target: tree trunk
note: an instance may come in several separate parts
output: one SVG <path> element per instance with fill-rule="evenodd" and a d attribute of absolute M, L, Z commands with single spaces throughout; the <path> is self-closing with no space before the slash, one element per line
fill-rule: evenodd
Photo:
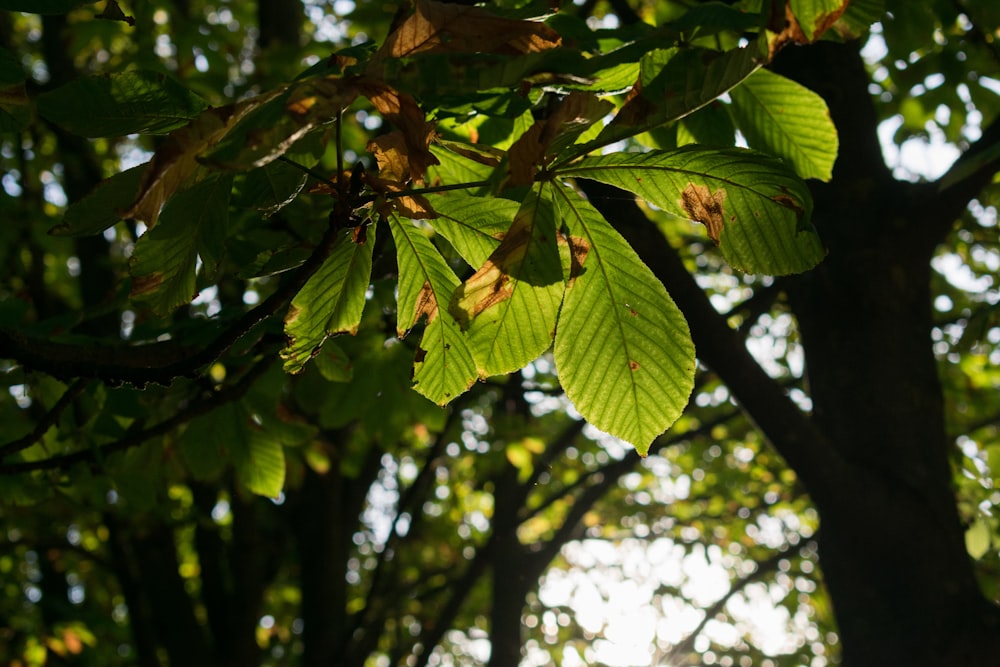
<path fill-rule="evenodd" d="M 957 213 L 936 207 L 936 187 L 896 182 L 884 166 L 877 142 L 877 121 L 857 45 L 823 44 L 784 53 L 779 68 L 825 97 L 841 136 L 841 150 L 831 183 L 814 185 L 815 222 L 830 253 L 824 263 L 793 281 L 790 296 L 804 344 L 814 422 L 848 466 L 837 478 L 818 485 L 805 478 L 821 516 L 820 555 L 824 576 L 839 622 L 844 665 L 994 665 L 1000 650 L 1000 614 L 981 596 L 967 552 L 952 488 L 942 391 L 930 338 L 933 323 L 930 258 Z"/>

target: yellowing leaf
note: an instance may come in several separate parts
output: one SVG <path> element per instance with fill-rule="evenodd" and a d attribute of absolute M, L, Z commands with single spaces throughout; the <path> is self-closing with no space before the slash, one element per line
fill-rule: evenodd
<path fill-rule="evenodd" d="M 156 224 L 160 211 L 167 200 L 180 191 L 199 167 L 197 156 L 217 142 L 248 112 L 263 102 L 266 95 L 229 106 L 210 109 L 202 113 L 190 124 L 171 133 L 157 151 L 145 170 L 135 201 L 120 215 L 124 219 L 133 219 L 143 221 L 150 228 Z"/>

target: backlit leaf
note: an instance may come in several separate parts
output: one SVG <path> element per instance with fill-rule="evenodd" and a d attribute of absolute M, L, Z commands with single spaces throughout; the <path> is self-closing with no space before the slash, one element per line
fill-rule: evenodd
<path fill-rule="evenodd" d="M 670 151 L 657 151 L 641 154 L 617 154 L 585 158 L 573 165 L 559 170 L 562 175 L 594 179 L 630 191 L 663 210 L 705 225 L 709 235 L 719 246 L 726 260 L 735 268 L 741 271 L 780 275 L 802 272 L 818 264 L 826 254 L 811 222 L 812 200 L 805 183 L 780 162 L 764 155 L 741 149 L 718 150 L 692 146 Z"/>
<path fill-rule="evenodd" d="M 434 402 L 443 405 L 465 391 L 477 378 L 476 366 L 464 335 L 455 319 L 446 311 L 450 297 L 460 282 L 425 232 L 409 221 L 393 215 L 389 220 L 396 247 L 399 272 L 398 314 L 397 333 L 401 337 L 422 320 L 426 322 L 414 366 L 413 383 L 416 390 Z"/>
<path fill-rule="evenodd" d="M 684 117 L 727 92 L 745 79 L 763 64 L 757 45 L 751 45 L 725 52 L 718 52 L 700 48 L 658 49 L 647 53 L 640 62 L 640 81 L 618 113 L 593 142 L 569 151 L 564 158 L 585 154 L 594 149 Z"/>
<path fill-rule="evenodd" d="M 695 352 L 686 320 L 661 284 L 634 251 L 589 202 L 564 189 L 554 190 L 560 220 L 572 237 L 589 246 L 581 266 L 567 287 L 558 323 L 554 352 L 560 383 L 578 411 L 591 424 L 634 445 L 641 456 L 645 456 L 653 439 L 665 430 L 681 415 L 693 387 Z"/>
<path fill-rule="evenodd" d="M 366 243 L 355 243 L 349 229 L 339 235 L 329 257 L 294 298 L 285 319 L 285 333 L 289 342 L 281 353 L 286 373 L 299 373 L 308 360 L 318 352 L 326 338 L 337 333 L 355 333 L 360 323 L 370 279 L 375 232 L 374 227 L 368 227 Z"/>
<path fill-rule="evenodd" d="M 733 114 L 750 147 L 784 158 L 802 178 L 815 178 L 826 181 L 832 177 L 833 164 L 837 157 L 838 135 L 825 103 L 821 97 L 800 84 L 761 68 L 731 92 Z"/>
<path fill-rule="evenodd" d="M 501 242 L 481 267 L 455 291 L 448 310 L 466 330 L 479 375 L 483 377 L 507 373 L 520 369 L 543 353 L 550 345 L 554 334 L 556 317 L 564 288 L 562 269 L 557 242 L 554 214 L 551 202 L 540 200 L 533 192 L 524 201 Z"/>
<path fill-rule="evenodd" d="M 424 53 L 488 53 L 511 54 L 536 52 L 556 47 L 560 42 L 559 34 L 541 23 L 510 19 L 497 16 L 481 8 L 426 0 L 416 0 L 414 13 L 387 37 L 377 56 L 398 58 Z"/>
<path fill-rule="evenodd" d="M 225 176 L 207 180 L 175 197 L 165 208 L 159 225 L 139 238 L 130 262 L 130 272 L 134 277 L 130 297 L 143 302 L 159 314 L 167 314 L 177 307 L 190 302 L 197 294 L 195 275 L 197 261 L 200 256 L 205 270 L 211 274 L 215 271 L 220 260 L 227 231 L 229 200 L 233 177 Z"/>
<path fill-rule="evenodd" d="M 433 221 L 433 228 L 448 240 L 460 255 L 473 267 L 482 266 L 497 247 L 511 225 L 520 207 L 519 203 L 506 199 L 493 199 L 471 196 L 458 192 L 451 192 L 427 197 L 438 216 Z"/>

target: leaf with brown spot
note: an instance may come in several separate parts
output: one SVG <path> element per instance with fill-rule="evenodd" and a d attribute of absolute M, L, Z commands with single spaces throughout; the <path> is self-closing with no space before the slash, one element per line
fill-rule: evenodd
<path fill-rule="evenodd" d="M 559 307 L 565 287 L 552 205 L 532 192 L 521 205 L 508 232 L 480 269 L 453 293 L 448 311 L 467 331 L 471 349 L 481 377 L 506 373 L 521 368 L 545 351 L 551 343 Z M 539 192 L 552 185 L 540 184 Z"/>
<path fill-rule="evenodd" d="M 395 241 L 399 279 L 397 303 L 397 333 L 401 338 L 423 319 L 425 324 L 414 362 L 413 379 L 416 390 L 437 404 L 445 404 L 465 391 L 476 379 L 477 373 L 467 341 L 453 317 L 438 306 L 446 302 L 460 282 L 428 236 L 428 230 L 394 214 L 387 217 Z"/>
<path fill-rule="evenodd" d="M 353 242 L 353 231 L 344 230 L 337 238 L 329 256 L 293 299 L 285 318 L 284 325 L 287 343 L 281 354 L 286 372 L 299 373 L 310 358 L 318 353 L 324 341 L 331 335 L 338 333 L 357 333 L 366 302 L 366 294 L 370 283 L 374 240 L 361 244 Z M 373 225 L 366 233 L 374 236 L 375 230 Z"/>
<path fill-rule="evenodd" d="M 811 222 L 812 199 L 807 185 L 785 163 L 765 155 L 743 149 L 714 149 L 697 146 L 690 146 L 675 150 L 585 157 L 570 166 L 555 169 L 557 175 L 578 178 L 591 178 L 629 191 L 671 214 L 695 220 L 705 225 L 730 265 L 741 271 L 781 275 L 802 272 L 818 264 L 825 256 L 825 250 Z"/>
<path fill-rule="evenodd" d="M 709 236 L 716 244 L 720 243 L 721 234 L 725 223 L 723 204 L 726 198 L 726 191 L 721 189 L 712 194 L 707 186 L 689 183 L 681 193 L 680 205 L 690 219 L 705 225 L 708 231 Z"/>
<path fill-rule="evenodd" d="M 414 13 L 390 34 L 374 58 L 374 62 L 387 58 L 405 57 L 423 53 L 493 53 L 505 55 L 532 53 L 554 48 L 562 42 L 557 32 L 542 23 L 499 17 L 482 8 L 424 0 L 416 0 Z"/>
<path fill-rule="evenodd" d="M 789 0 L 782 9 L 774 12 L 769 22 L 769 28 L 774 34 L 770 35 L 768 54 L 772 60 L 777 52 L 788 43 L 807 44 L 817 41 L 843 14 L 849 5 L 849 0 Z"/>

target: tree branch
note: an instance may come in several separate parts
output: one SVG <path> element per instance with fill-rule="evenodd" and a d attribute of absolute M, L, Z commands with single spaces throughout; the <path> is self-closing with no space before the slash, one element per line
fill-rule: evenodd
<path fill-rule="evenodd" d="M 40 441 L 52 426 L 54 426 L 65 409 L 78 397 L 83 393 L 88 384 L 87 380 L 80 378 L 67 388 L 63 394 L 55 404 L 37 423 L 32 431 L 23 437 L 0 446 L 0 459 L 14 453 L 24 450 Z"/>
<path fill-rule="evenodd" d="M 164 435 L 176 428 L 227 403 L 241 399 L 256 380 L 260 378 L 274 360 L 274 355 L 269 355 L 259 362 L 234 384 L 213 394 L 205 400 L 199 401 L 180 411 L 173 416 L 150 427 L 136 431 L 116 441 L 97 447 L 34 461 L 0 464 L 0 475 L 12 475 L 41 470 L 64 468 L 83 462 L 93 463 L 110 455 L 144 443 L 152 438 Z"/>
<path fill-rule="evenodd" d="M 42 372 L 58 379 L 97 378 L 110 384 L 133 384 L 141 387 L 151 383 L 167 386 L 176 378 L 196 375 L 200 369 L 215 362 L 237 342 L 259 324 L 279 312 L 295 295 L 322 265 L 342 229 L 334 223 L 328 229 L 311 255 L 299 269 L 260 305 L 246 312 L 207 345 L 195 347 L 181 346 L 174 341 L 157 342 L 146 345 L 84 345 L 44 341 L 10 329 L 0 328 L 0 358 L 14 359 L 27 369 Z"/>

